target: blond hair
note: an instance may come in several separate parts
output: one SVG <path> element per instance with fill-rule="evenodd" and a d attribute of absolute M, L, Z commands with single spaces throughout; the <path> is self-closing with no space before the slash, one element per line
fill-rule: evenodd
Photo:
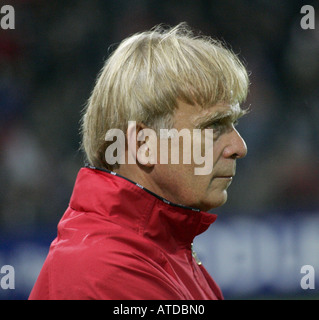
<path fill-rule="evenodd" d="M 113 169 L 105 160 L 105 151 L 110 142 L 105 140 L 105 135 L 109 129 L 116 128 L 126 132 L 129 120 L 144 124 L 158 132 L 160 128 L 173 128 L 172 117 L 177 106 L 177 99 L 190 104 L 198 104 L 204 108 L 213 106 L 219 102 L 223 102 L 232 104 L 241 103 L 246 99 L 249 83 L 246 69 L 235 54 L 220 42 L 209 37 L 195 36 L 184 22 L 171 29 L 158 26 L 149 31 L 136 34 L 124 40 L 120 44 L 107 60 L 98 77 L 92 93 L 88 101 L 82 121 L 82 145 L 89 163 L 94 166 Z"/>

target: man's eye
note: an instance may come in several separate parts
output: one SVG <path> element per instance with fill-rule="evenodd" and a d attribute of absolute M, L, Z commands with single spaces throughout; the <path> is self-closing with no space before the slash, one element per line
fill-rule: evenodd
<path fill-rule="evenodd" d="M 221 120 L 216 120 L 218 121 L 215 121 L 209 125 L 208 124 L 208 128 L 210 128 L 216 130 L 216 129 L 220 129 L 223 124 Z"/>

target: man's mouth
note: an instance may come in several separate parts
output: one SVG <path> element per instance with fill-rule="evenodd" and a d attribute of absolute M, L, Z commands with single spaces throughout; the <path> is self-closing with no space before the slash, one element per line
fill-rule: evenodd
<path fill-rule="evenodd" d="M 234 176 L 232 175 L 226 175 L 228 176 L 225 175 L 223 176 L 215 176 L 215 178 L 227 179 L 231 179 L 231 181 Z"/>

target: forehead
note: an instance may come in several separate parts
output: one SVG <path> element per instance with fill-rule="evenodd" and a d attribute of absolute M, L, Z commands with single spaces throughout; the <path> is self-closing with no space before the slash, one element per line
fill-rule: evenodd
<path fill-rule="evenodd" d="M 203 109 L 195 115 L 194 116 L 194 120 L 196 124 L 199 124 L 203 122 L 207 122 L 209 120 L 214 120 L 224 118 L 236 119 L 239 117 L 242 112 L 241 108 L 240 108 L 239 104 L 237 104 L 233 105 L 220 103 L 216 105 L 207 109 Z"/>
<path fill-rule="evenodd" d="M 242 114 L 242 110 L 238 104 L 232 105 L 225 103 L 219 103 L 214 106 L 203 109 L 203 108 L 197 105 L 190 105 L 183 102 L 178 102 L 178 108 L 175 113 L 174 126 L 181 129 L 188 127 L 199 127 L 203 124 L 218 119 L 225 118 L 229 118 L 235 120 Z"/>

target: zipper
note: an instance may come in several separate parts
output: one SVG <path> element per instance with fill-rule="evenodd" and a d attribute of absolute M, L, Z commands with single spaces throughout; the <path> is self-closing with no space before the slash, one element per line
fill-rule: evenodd
<path fill-rule="evenodd" d="M 192 255 L 195 260 L 197 264 L 197 265 L 201 265 L 202 263 L 199 259 L 196 253 L 193 248 L 193 243 L 191 243 L 191 249 Z"/>

